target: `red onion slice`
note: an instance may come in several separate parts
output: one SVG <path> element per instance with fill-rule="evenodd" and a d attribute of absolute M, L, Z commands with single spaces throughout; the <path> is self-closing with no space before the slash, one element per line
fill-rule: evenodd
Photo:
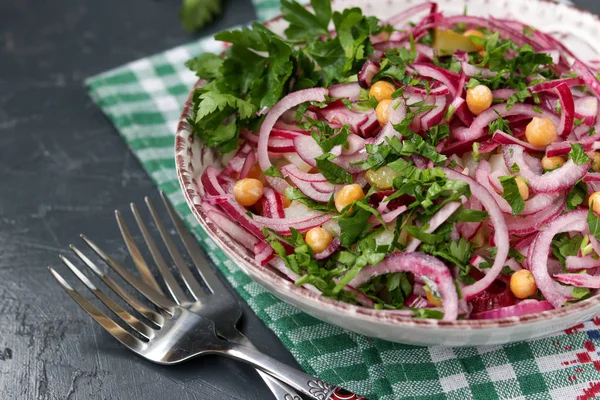
<path fill-rule="evenodd" d="M 590 69 L 584 64 L 580 61 L 576 59 L 572 67 L 573 72 L 577 74 L 585 83 L 592 91 L 595 96 L 600 98 L 600 83 Z"/>
<path fill-rule="evenodd" d="M 385 23 L 394 26 L 396 26 L 410 18 L 415 15 L 419 13 L 432 8 L 436 4 L 432 2 L 426 2 L 410 8 L 404 11 L 389 18 Z"/>
<path fill-rule="evenodd" d="M 239 174 L 243 168 L 249 153 L 253 152 L 253 148 L 249 144 L 245 143 L 238 151 L 234 157 L 229 161 L 226 167 L 222 172 L 222 174 L 230 176 L 234 176 L 235 174 Z"/>
<path fill-rule="evenodd" d="M 253 250 L 255 245 L 261 242 L 259 238 L 252 234 L 241 226 L 231 220 L 223 213 L 216 211 L 208 211 L 207 216 L 211 221 L 235 240 L 239 242 L 248 249 Z"/>
<path fill-rule="evenodd" d="M 326 180 L 322 174 L 318 173 L 313 174 L 300 171 L 295 165 L 289 164 L 281 168 L 281 172 L 284 177 L 288 177 L 297 187 L 303 194 L 312 199 L 319 202 L 327 203 L 334 192 L 335 187 L 328 182 Z M 318 188 L 326 190 L 319 190 L 314 186 L 317 184 L 325 184 L 325 187 L 321 186 Z M 330 191 L 325 189 L 330 188 Z"/>
<path fill-rule="evenodd" d="M 337 84 L 329 87 L 329 93 L 330 97 L 335 98 L 345 98 L 353 102 L 357 102 L 360 98 L 360 93 L 361 87 L 358 82 L 347 83 Z"/>
<path fill-rule="evenodd" d="M 328 90 L 324 88 L 314 88 L 310 89 L 306 89 L 291 93 L 283 98 L 273 106 L 266 116 L 261 126 L 257 149 L 259 164 L 263 172 L 272 166 L 269 156 L 268 151 L 268 145 L 270 134 L 275 124 L 284 112 L 290 109 L 308 101 L 323 102 L 328 94 Z M 286 181 L 280 178 L 267 177 L 269 184 L 276 190 L 281 193 L 289 186 Z"/>
<path fill-rule="evenodd" d="M 493 197 L 501 211 L 506 214 L 512 214 L 512 209 L 506 200 L 495 191 L 490 182 L 491 168 L 490 164 L 486 160 L 481 160 L 475 172 L 475 180 L 486 189 L 489 194 Z M 545 209 L 554 203 L 560 194 L 552 194 L 540 193 L 525 202 L 525 207 L 519 216 L 525 216 L 537 213 Z"/>
<path fill-rule="evenodd" d="M 378 73 L 380 69 L 380 65 L 374 61 L 368 60 L 363 65 L 358 75 L 358 83 L 362 88 L 366 89 L 370 88 L 373 77 Z M 359 94 L 360 96 L 360 91 Z"/>
<path fill-rule="evenodd" d="M 421 130 L 425 131 L 430 129 L 434 126 L 438 125 L 442 120 L 446 111 L 447 100 L 445 96 L 435 96 L 435 108 L 431 110 L 421 118 Z"/>
<path fill-rule="evenodd" d="M 444 84 L 448 89 L 450 94 L 454 97 L 457 95 L 457 85 L 460 80 L 460 75 L 448 70 L 446 70 L 433 64 L 417 63 L 413 63 L 412 67 L 418 74 L 424 77 L 428 77 L 436 80 Z"/>
<path fill-rule="evenodd" d="M 264 194 L 261 200 L 263 208 L 263 216 L 270 218 L 285 218 L 285 214 L 284 209 L 282 195 L 272 189 L 268 187 L 264 187 Z"/>
<path fill-rule="evenodd" d="M 575 106 L 573 96 L 570 89 L 567 85 L 563 83 L 555 87 L 554 90 L 558 96 L 560 100 L 562 108 L 560 123 L 557 129 L 558 132 L 561 137 L 566 137 L 572 132 L 574 124 Z"/>
<path fill-rule="evenodd" d="M 292 140 L 296 138 L 297 136 L 302 135 L 307 135 L 310 133 L 303 131 L 297 131 L 284 129 L 274 128 L 271 133 L 272 137 Z"/>
<path fill-rule="evenodd" d="M 347 145 L 344 147 L 342 147 L 341 154 L 344 155 L 352 155 L 356 153 L 365 148 L 365 139 L 357 135 L 353 134 L 349 134 L 347 138 Z"/>
<path fill-rule="evenodd" d="M 529 143 L 519 139 L 504 132 L 499 130 L 498 130 L 492 135 L 492 140 L 498 143 L 503 145 L 508 144 L 517 144 L 523 147 L 527 150 L 531 152 L 540 153 L 544 153 L 546 148 L 542 147 L 534 146 Z"/>
<path fill-rule="evenodd" d="M 453 321 L 457 319 L 458 313 L 458 297 L 452 276 L 447 266 L 435 257 L 421 253 L 392 253 L 385 257 L 385 259 L 376 265 L 363 268 L 359 273 L 349 284 L 349 285 L 357 288 L 370 280 L 374 277 L 390 273 L 401 272 L 411 272 L 417 277 L 430 282 L 433 290 L 440 293 L 442 299 L 444 312 L 443 321 Z"/>
<path fill-rule="evenodd" d="M 570 159 L 561 167 L 553 171 L 545 173 L 541 175 L 532 170 L 525 160 L 523 155 L 524 149 L 522 146 L 514 145 L 505 145 L 503 149 L 503 153 L 506 165 L 510 169 L 512 165 L 516 163 L 520 169 L 519 174 L 529 181 L 529 187 L 537 193 L 555 193 L 559 191 L 571 188 L 580 179 L 586 174 L 590 166 L 590 162 L 581 165 L 577 165 Z"/>
<path fill-rule="evenodd" d="M 494 226 L 494 241 L 497 248 L 497 254 L 494 263 L 485 276 L 474 284 L 464 287 L 462 291 L 463 297 L 468 300 L 476 296 L 490 286 L 499 274 L 503 267 L 508 255 L 509 245 L 509 237 L 503 214 L 496 202 L 487 189 L 471 178 L 462 174 L 447 168 L 443 168 L 444 172 L 449 179 L 456 180 L 462 180 L 468 183 L 470 187 L 472 195 L 478 199 L 488 213 L 492 226 Z"/>
<path fill-rule="evenodd" d="M 559 291 L 556 283 L 549 274 L 547 265 L 553 237 L 558 233 L 574 231 L 582 231 L 587 228 L 587 210 L 577 210 L 568 212 L 557 218 L 548 225 L 545 230 L 540 232 L 531 245 L 527 258 L 528 263 L 537 285 L 544 296 L 555 308 L 559 308 L 568 300 L 567 296 Z"/>
<path fill-rule="evenodd" d="M 253 151 L 248 154 L 241 171 L 239 175 L 240 179 L 243 179 L 247 177 L 251 169 L 254 165 L 256 162 L 256 156 L 254 151 Z"/>
<path fill-rule="evenodd" d="M 255 260 L 259 265 L 264 266 L 268 264 L 274 257 L 275 254 L 273 249 L 268 243 L 261 241 L 254 245 Z"/>
<path fill-rule="evenodd" d="M 561 282 L 572 286 L 581 287 L 592 289 L 600 289 L 600 276 L 594 276 L 586 274 L 557 274 L 553 276 Z"/>
<path fill-rule="evenodd" d="M 482 136 L 485 128 L 487 128 L 490 123 L 498 119 L 498 115 L 505 117 L 515 115 L 530 117 L 541 117 L 550 119 L 558 126 L 560 122 L 558 118 L 554 114 L 542 109 L 542 113 L 539 113 L 535 110 L 533 105 L 520 103 L 516 103 L 507 111 L 507 104 L 498 104 L 488 109 L 475 118 L 467 133 L 462 136 L 464 136 L 463 141 L 465 141 Z"/>
<path fill-rule="evenodd" d="M 313 167 L 316 167 L 316 158 L 324 154 L 322 149 L 312 136 L 307 136 L 303 135 L 295 138 L 293 142 L 294 145 L 294 149 L 303 161 Z M 336 146 L 329 152 L 336 156 L 340 156 L 342 149 L 340 145 L 340 147 Z"/>
<path fill-rule="evenodd" d="M 579 257 L 573 256 L 566 256 L 566 269 L 574 271 L 600 268 L 600 260 L 597 260 L 590 256 Z"/>
<path fill-rule="evenodd" d="M 566 202 L 565 196 L 561 196 L 559 200 L 555 201 L 552 205 L 534 214 L 523 217 L 520 216 L 506 215 L 505 218 L 509 233 L 515 235 L 526 235 L 541 230 L 549 223 L 559 216 L 564 209 Z"/>
<path fill-rule="evenodd" d="M 530 93 L 539 93 L 545 91 L 551 91 L 557 87 L 561 85 L 565 85 L 569 87 L 581 85 L 585 82 L 580 78 L 576 77 L 574 78 L 570 78 L 558 79 L 550 81 L 539 83 L 529 87 Z"/>
<path fill-rule="evenodd" d="M 498 99 L 507 100 L 514 94 L 518 92 L 517 90 L 511 89 L 499 89 L 492 91 L 492 96 L 494 99 Z"/>
<path fill-rule="evenodd" d="M 440 84 L 434 83 L 431 88 L 429 92 L 429 96 L 432 97 L 446 96 L 450 93 L 448 87 L 444 85 Z M 427 96 L 427 89 L 417 86 L 404 86 L 403 89 L 405 94 L 414 95 Z"/>
<path fill-rule="evenodd" d="M 320 260 L 325 259 L 332 255 L 341 245 L 341 244 L 340 240 L 336 237 L 335 237 L 327 248 L 321 252 L 317 253 L 314 254 L 315 259 Z"/>
<path fill-rule="evenodd" d="M 235 221 L 259 238 L 263 237 L 262 230 L 263 226 L 272 229 L 283 235 L 287 235 L 291 234 L 290 227 L 293 227 L 299 231 L 304 232 L 314 227 L 319 226 L 331 219 L 329 215 L 308 211 L 300 217 L 290 218 L 269 218 L 257 215 L 248 216 L 247 209 L 239 205 L 235 200 L 231 194 L 227 201 L 219 205 L 229 216 L 231 220 Z M 202 185 L 207 194 L 217 196 L 227 194 L 218 181 L 217 176 L 218 172 L 214 167 L 208 166 L 201 178 Z"/>
<path fill-rule="evenodd" d="M 583 182 L 600 182 L 600 173 L 595 173 L 589 172 L 582 178 Z"/>
<path fill-rule="evenodd" d="M 469 77 L 477 77 L 486 79 L 491 78 L 497 75 L 499 73 L 491 71 L 487 68 L 478 67 L 470 64 L 466 61 L 462 61 L 461 64 L 462 71 Z"/>
<path fill-rule="evenodd" d="M 393 210 L 386 213 L 381 214 L 381 218 L 385 223 L 389 223 L 393 221 L 400 215 L 404 213 L 407 209 L 407 207 L 403 205 Z M 371 216 L 368 221 L 372 226 L 376 226 L 380 225 L 380 221 L 374 216 Z"/>
<path fill-rule="evenodd" d="M 578 119 L 584 119 L 584 125 L 591 126 L 595 124 L 598 113 L 598 98 L 591 96 L 585 96 L 587 97 L 576 98 L 574 102 L 575 104 L 575 117 Z"/>
<path fill-rule="evenodd" d="M 341 101 L 336 101 L 331 103 L 326 107 L 315 111 L 331 124 L 348 125 L 350 129 L 353 133 L 359 133 L 359 127 L 367 121 L 370 116 L 366 113 L 349 110 Z"/>
<path fill-rule="evenodd" d="M 525 300 L 517 304 L 510 306 L 500 308 L 489 311 L 471 314 L 471 319 L 498 319 L 522 316 L 522 315 L 533 314 L 553 309 L 552 304 L 547 301 Z"/>

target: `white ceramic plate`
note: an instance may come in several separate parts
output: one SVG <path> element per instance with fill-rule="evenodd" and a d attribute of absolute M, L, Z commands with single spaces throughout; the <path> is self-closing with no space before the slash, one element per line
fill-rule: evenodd
<path fill-rule="evenodd" d="M 186 120 L 192 108 L 188 97 L 178 128 L 175 151 L 178 178 L 187 202 L 198 221 L 218 245 L 245 273 L 279 298 L 320 319 L 347 329 L 370 336 L 397 342 L 420 345 L 472 346 L 509 343 L 538 337 L 563 330 L 588 319 L 600 313 L 600 295 L 571 306 L 532 315 L 494 320 L 472 320 L 451 322 L 391 316 L 384 311 L 355 306 L 318 296 L 289 282 L 270 269 L 259 266 L 245 248 L 222 231 L 209 220 L 200 206 L 201 194 L 197 185 L 201 174 L 207 165 L 219 165 L 219 155 L 212 149 L 207 148 L 192 134 Z M 467 6 L 469 15 L 510 18 L 531 24 L 537 28 L 556 35 L 575 53 L 585 61 L 595 60 L 600 52 L 600 20 L 595 16 L 567 5 L 540 0 L 439 0 L 438 4 L 446 15 L 461 14 Z M 413 0 L 337 0 L 332 3 L 335 11 L 350 7 L 361 7 L 364 13 L 384 19 L 422 2 Z M 282 33 L 287 25 L 283 19 L 276 18 L 266 24 L 273 32 Z"/>

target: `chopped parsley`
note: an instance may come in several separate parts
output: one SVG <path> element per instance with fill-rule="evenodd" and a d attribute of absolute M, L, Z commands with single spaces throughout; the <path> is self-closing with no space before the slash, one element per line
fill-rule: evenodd
<path fill-rule="evenodd" d="M 498 178 L 503 188 L 502 196 L 508 203 L 511 207 L 513 215 L 518 215 L 524 210 L 525 206 L 525 202 L 519 191 L 515 176 L 510 175 L 504 176 Z"/>
<path fill-rule="evenodd" d="M 591 161 L 590 159 L 585 153 L 582 145 L 578 143 L 572 143 L 571 146 L 572 150 L 569 153 L 569 157 L 575 164 L 580 165 L 585 164 Z"/>

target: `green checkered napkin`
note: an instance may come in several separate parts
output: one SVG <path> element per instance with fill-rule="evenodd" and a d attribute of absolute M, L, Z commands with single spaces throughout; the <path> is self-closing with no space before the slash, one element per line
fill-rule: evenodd
<path fill-rule="evenodd" d="M 181 46 L 151 57 L 138 60 L 91 78 L 86 82 L 92 97 L 111 120 L 157 185 L 165 192 L 223 273 L 256 313 L 277 335 L 307 372 L 374 400 L 417 399 L 557 399 L 594 398 L 593 392 L 600 390 L 593 382 L 600 380 L 600 356 L 595 347 L 600 345 L 600 320 L 589 322 L 567 332 L 543 339 L 502 346 L 462 348 L 422 347 L 404 345 L 368 338 L 320 321 L 279 300 L 252 281 L 229 260 L 223 254 L 199 227 L 184 201 L 176 178 L 173 145 L 177 122 L 183 103 L 196 77 L 182 65 L 187 59 L 206 51 L 219 51 L 222 45 L 211 39 L 204 40 Z M 263 20 L 277 13 L 278 3 L 273 0 L 254 0 L 258 14 Z"/>

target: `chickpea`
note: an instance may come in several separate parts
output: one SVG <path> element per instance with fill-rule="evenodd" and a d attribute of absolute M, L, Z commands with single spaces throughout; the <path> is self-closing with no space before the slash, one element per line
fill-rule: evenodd
<path fill-rule="evenodd" d="M 483 85 L 479 85 L 467 90 L 466 100 L 468 108 L 473 114 L 478 115 L 489 108 L 491 105 L 493 100 L 493 96 L 491 90 L 487 86 Z"/>
<path fill-rule="evenodd" d="M 347 206 L 356 201 L 361 199 L 365 197 L 363 190 L 361 186 L 357 184 L 353 184 L 344 186 L 335 194 L 335 203 L 336 209 L 340 212 Z"/>
<path fill-rule="evenodd" d="M 529 191 L 527 183 L 520 177 L 516 177 L 515 179 L 520 194 L 523 199 L 523 200 L 527 200 L 529 197 Z"/>
<path fill-rule="evenodd" d="M 592 159 L 592 169 L 596 172 L 600 172 L 600 152 L 594 152 L 591 154 L 589 154 Z"/>
<path fill-rule="evenodd" d="M 482 38 L 486 38 L 485 34 L 478 30 L 471 29 L 464 32 L 463 35 L 467 37 L 474 36 Z M 474 43 L 474 44 L 478 51 L 484 50 L 484 46 L 480 45 L 481 44 Z"/>
<path fill-rule="evenodd" d="M 515 272 L 511 277 L 510 282 L 510 288 L 512 292 L 516 297 L 520 299 L 524 299 L 531 296 L 535 294 L 537 290 L 537 286 L 534 278 L 531 272 L 528 270 L 523 269 Z"/>
<path fill-rule="evenodd" d="M 237 181 L 234 186 L 234 195 L 238 203 L 243 206 L 247 207 L 255 205 L 262 197 L 264 193 L 264 186 L 260 180 L 252 178 L 244 178 L 244 179 Z"/>
<path fill-rule="evenodd" d="M 392 94 L 395 90 L 394 85 L 386 81 L 378 81 L 372 85 L 369 91 L 369 95 L 375 98 L 379 103 L 383 100 L 392 100 Z"/>
<path fill-rule="evenodd" d="M 544 156 L 541 161 L 542 165 L 542 167 L 546 170 L 553 170 L 558 168 L 562 166 L 566 162 L 565 158 L 561 156 L 557 156 L 551 157 Z M 599 160 L 600 162 L 600 157 Z"/>
<path fill-rule="evenodd" d="M 263 185 L 263 186 L 267 185 L 267 182 L 265 177 L 262 172 L 262 170 L 259 165 L 260 164 L 256 163 L 250 169 L 248 173 L 247 178 L 253 178 L 259 180 Z"/>
<path fill-rule="evenodd" d="M 389 120 L 391 104 L 392 104 L 392 100 L 384 100 L 380 101 L 376 108 L 376 113 L 377 119 L 379 122 L 381 126 L 384 126 Z"/>
<path fill-rule="evenodd" d="M 531 122 L 527 125 L 525 135 L 528 142 L 535 146 L 544 147 L 554 142 L 558 137 L 557 128 L 554 122 L 547 118 L 534 117 Z"/>
<path fill-rule="evenodd" d="M 306 232 L 305 236 L 305 240 L 308 246 L 310 246 L 314 253 L 319 253 L 325 250 L 330 245 L 333 240 L 333 236 L 326 230 L 320 227 L 315 227 Z"/>
<path fill-rule="evenodd" d="M 593 210 L 596 214 L 600 214 L 600 192 L 595 192 L 591 195 L 590 195 L 588 203 L 590 208 L 593 208 Z"/>
<path fill-rule="evenodd" d="M 426 290 L 426 297 L 430 304 L 431 304 L 436 307 L 441 307 L 442 305 L 442 300 L 434 295 L 430 290 Z"/>

